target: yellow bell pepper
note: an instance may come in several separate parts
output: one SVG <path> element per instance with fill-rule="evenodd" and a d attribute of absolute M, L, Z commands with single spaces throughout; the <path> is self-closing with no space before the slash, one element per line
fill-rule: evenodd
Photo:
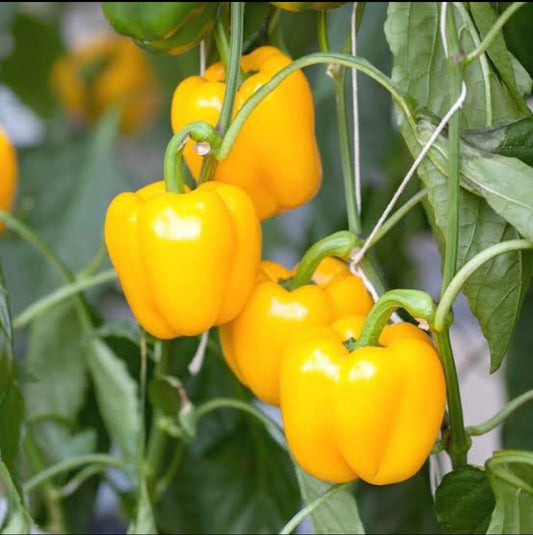
<path fill-rule="evenodd" d="M 0 210 L 7 212 L 11 212 L 13 206 L 17 188 L 18 178 L 18 171 L 16 153 L 4 129 L 0 127 Z M 5 224 L 0 221 L 0 231 L 5 230 Z"/>
<path fill-rule="evenodd" d="M 239 313 L 253 287 L 260 258 L 261 229 L 253 203 L 243 191 L 235 186 L 213 182 L 206 183 L 187 193 L 167 193 L 163 182 L 156 182 L 134 193 L 122 193 L 113 200 L 108 210 L 105 222 L 105 238 L 108 251 L 134 316 L 144 329 L 158 338 L 166 339 L 199 334 L 213 326 L 229 322 Z"/>
<path fill-rule="evenodd" d="M 65 111 L 74 118 L 91 124 L 97 121 L 113 106 L 122 106 L 120 121 L 121 132 L 133 133 L 141 129 L 154 117 L 157 103 L 157 91 L 155 75 L 145 52 L 140 49 L 128 38 L 116 36 L 98 38 L 86 45 L 60 58 L 53 67 L 51 77 L 52 87 Z"/>
<path fill-rule="evenodd" d="M 313 282 L 292 290 L 286 289 L 280 282 L 291 278 L 295 273 L 273 262 L 263 261 L 260 266 L 257 282 L 242 312 L 231 322 L 220 328 L 220 338 L 224 356 L 234 373 L 261 400 L 274 405 L 279 405 L 279 378 L 282 352 L 285 344 L 295 333 L 319 325 L 327 325 L 348 314 L 365 314 L 371 309 L 373 301 L 360 278 L 351 274 L 346 264 L 337 258 L 327 257 L 319 265 L 313 276 Z"/>
<path fill-rule="evenodd" d="M 437 437 L 442 420 L 446 401 L 445 379 L 440 360 L 428 336 L 415 326 L 405 323 L 386 326 L 379 337 L 379 346 L 361 347 L 350 352 L 343 342 L 360 337 L 365 320 L 361 315 L 341 318 L 330 327 L 313 327 L 293 336 L 283 350 L 281 376 L 281 408 L 285 431 L 292 454 L 301 466 L 314 477 L 333 482 L 346 482 L 359 477 L 370 483 L 379 485 L 400 482 L 414 475 L 426 460 Z"/>
<path fill-rule="evenodd" d="M 215 180 L 233 184 L 243 188 L 250 196 L 256 205 L 260 218 L 264 219 L 300 206 L 310 200 L 319 189 L 321 180 L 321 164 L 314 129 L 314 108 L 310 86 L 303 72 L 298 70 L 281 83 L 276 89 L 257 106 L 242 128 L 228 157 L 219 163 L 214 176 Z M 177 132 L 192 121 L 205 121 L 214 126 L 218 121 L 225 89 L 225 70 L 221 63 L 209 67 L 203 76 L 192 76 L 182 81 L 177 87 L 173 97 L 171 114 L 173 131 Z M 272 46 L 264 46 L 242 57 L 242 69 L 248 76 L 237 90 L 234 107 L 234 114 L 240 109 L 249 97 L 283 68 L 290 64 L 291 60 L 280 51 Z M 199 177 L 202 159 L 194 150 L 194 142 L 190 141 L 185 148 L 184 154 L 186 162 L 195 178 Z"/>

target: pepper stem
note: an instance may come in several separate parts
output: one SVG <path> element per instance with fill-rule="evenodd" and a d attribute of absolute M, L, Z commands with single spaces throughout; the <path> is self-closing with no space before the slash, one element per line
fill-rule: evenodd
<path fill-rule="evenodd" d="M 390 291 L 384 294 L 375 304 L 368 315 L 360 337 L 354 346 L 357 348 L 368 346 L 377 346 L 382 331 L 388 322 L 392 313 L 399 308 L 403 308 L 414 317 L 425 321 L 432 325 L 436 309 L 436 305 L 431 296 L 425 292 L 417 290 L 408 290 L 400 289 Z"/>
<path fill-rule="evenodd" d="M 354 248 L 357 240 L 354 234 L 348 231 L 339 231 L 317 242 L 309 248 L 303 257 L 289 286 L 290 290 L 294 290 L 310 282 L 314 273 L 323 259 L 329 256 L 335 256 L 341 258 L 346 258 Z"/>
<path fill-rule="evenodd" d="M 216 152 L 221 144 L 221 138 L 214 127 L 207 123 L 202 121 L 196 121 L 187 125 L 174 135 L 170 141 L 166 149 L 164 159 L 164 179 L 167 192 L 180 193 L 185 193 L 185 181 L 182 168 L 183 150 L 187 141 L 191 139 L 197 142 L 202 142 L 208 145 L 208 152 Z"/>

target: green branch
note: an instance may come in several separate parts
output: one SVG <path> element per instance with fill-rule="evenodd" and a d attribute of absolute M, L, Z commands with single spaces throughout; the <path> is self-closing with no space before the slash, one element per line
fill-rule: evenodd
<path fill-rule="evenodd" d="M 479 436 L 487 433 L 499 426 L 513 413 L 525 404 L 533 399 L 533 389 L 524 393 L 506 404 L 501 410 L 488 420 L 478 425 L 467 427 L 466 431 L 472 436 Z"/>
<path fill-rule="evenodd" d="M 519 9 L 528 3 L 526 2 L 514 2 L 503 12 L 478 46 L 463 59 L 463 63 L 466 65 L 472 62 L 484 53 L 490 46 L 493 41 L 506 23 L 518 9 Z"/>

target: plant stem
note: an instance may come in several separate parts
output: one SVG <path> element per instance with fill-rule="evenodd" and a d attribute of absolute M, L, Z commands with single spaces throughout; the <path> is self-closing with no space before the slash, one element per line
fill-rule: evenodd
<path fill-rule="evenodd" d="M 154 407 L 146 458 L 146 477 L 148 485 L 152 493 L 155 488 L 155 483 L 165 452 L 167 438 L 165 432 L 160 428 L 159 423 L 160 419 L 164 416 L 159 408 Z M 167 374 L 168 369 L 169 351 L 169 342 L 158 340 L 156 344 L 156 357 L 157 361 L 154 373 L 154 377 L 159 377 Z"/>
<path fill-rule="evenodd" d="M 244 26 L 244 2 L 231 2 L 231 34 L 229 46 L 226 30 L 221 19 L 217 22 L 215 34 L 218 48 L 223 62 L 226 68 L 226 83 L 222 107 L 217 127 L 217 130 L 223 137 L 226 132 L 230 123 L 234 107 L 235 96 L 242 77 L 240 62 L 242 54 Z M 203 160 L 198 183 L 200 184 L 206 181 L 211 180 L 215 173 L 218 161 L 212 153 L 208 153 Z"/>
<path fill-rule="evenodd" d="M 490 46 L 493 40 L 494 40 L 505 24 L 517 10 L 527 4 L 527 2 L 513 2 L 499 17 L 476 49 L 471 52 L 463 59 L 463 63 L 466 65 L 472 62 L 484 53 Z"/>
<path fill-rule="evenodd" d="M 459 270 L 446 289 L 442 296 L 435 315 L 435 320 L 434 327 L 436 331 L 442 332 L 446 327 L 446 319 L 456 298 L 464 284 L 473 273 L 486 262 L 497 256 L 511 251 L 533 249 L 533 242 L 522 239 L 516 239 L 498 243 L 483 250 L 471 259 Z"/>
<path fill-rule="evenodd" d="M 311 282 L 314 273 L 324 258 L 331 256 L 335 256 L 341 258 L 347 258 L 356 244 L 356 239 L 353 233 L 346 231 L 340 231 L 318 241 L 310 247 L 303 257 L 299 265 L 290 285 L 290 289 L 293 290 Z"/>
<path fill-rule="evenodd" d="M 443 332 L 434 332 L 434 338 L 440 355 L 444 370 L 446 380 L 449 416 L 450 424 L 450 438 L 446 448 L 452 461 L 453 468 L 456 469 L 464 466 L 467 462 L 467 454 L 469 447 L 469 441 L 465 431 L 461 398 L 458 382 L 457 373 L 448 330 L 447 329 Z"/>
<path fill-rule="evenodd" d="M 425 292 L 417 290 L 404 290 L 400 289 L 390 291 L 386 293 L 378 300 L 369 313 L 366 319 L 361 335 L 355 345 L 355 348 L 370 346 L 377 346 L 382 331 L 389 320 L 392 313 L 399 308 L 403 308 L 414 317 L 425 321 L 429 324 L 432 324 L 436 307 L 434 302 L 430 295 Z"/>
<path fill-rule="evenodd" d="M 280 531 L 280 535 L 287 535 L 293 532 L 304 519 L 321 505 L 332 497 L 338 492 L 349 485 L 350 483 L 334 484 L 321 495 L 302 509 L 295 515 L 289 521 Z"/>
<path fill-rule="evenodd" d="M 449 157 L 448 162 L 447 193 L 448 191 L 447 208 L 446 244 L 441 295 L 443 293 L 455 274 L 457 263 L 458 239 L 459 193 L 460 159 L 460 141 L 461 115 L 459 111 L 451 117 L 449 124 L 448 151 Z M 457 100 L 461 94 L 462 84 L 462 67 L 460 63 L 460 47 L 457 34 L 453 4 L 446 11 L 446 35 L 448 51 L 448 70 L 450 85 L 449 93 L 451 102 Z"/>
<path fill-rule="evenodd" d="M 104 454 L 92 454 L 76 457 L 68 458 L 53 465 L 39 472 L 24 484 L 23 489 L 25 493 L 29 493 L 37 487 L 47 482 L 54 477 L 58 475 L 83 465 L 98 464 L 118 468 L 124 467 L 124 462 L 120 459 Z"/>
<path fill-rule="evenodd" d="M 116 280 L 117 276 L 114 270 L 109 270 L 93 276 L 78 280 L 74 283 L 68 284 L 51 293 L 35 302 L 19 314 L 13 321 L 13 328 L 16 330 L 26 326 L 38 316 L 64 300 L 90 288 L 97 286 Z"/>
<path fill-rule="evenodd" d="M 330 49 L 328 35 L 328 10 L 318 10 L 317 13 L 317 29 L 319 49 L 323 52 L 329 52 Z"/>
<path fill-rule="evenodd" d="M 182 441 L 179 441 L 176 445 L 172 459 L 168 467 L 163 474 L 160 479 L 156 487 L 155 492 L 155 502 L 158 502 L 164 494 L 172 482 L 173 479 L 181 464 L 183 458 L 183 454 L 184 446 Z"/>
<path fill-rule="evenodd" d="M 183 152 L 186 142 L 190 139 L 199 142 L 203 142 L 209 144 L 209 151 L 218 149 L 221 139 L 219 135 L 213 126 L 203 121 L 195 121 L 185 126 L 173 136 L 167 146 L 164 157 L 164 178 L 166 191 L 174 193 L 185 193 L 185 181 L 182 168 Z"/>
<path fill-rule="evenodd" d="M 226 83 L 223 102 L 217 129 L 220 135 L 224 135 L 230 123 L 233 111 L 236 92 L 239 84 L 240 70 L 240 63 L 242 54 L 243 40 L 243 28 L 244 6 L 244 2 L 231 2 L 231 35 L 229 57 L 229 62 L 227 65 L 227 70 Z"/>
<path fill-rule="evenodd" d="M 467 433 L 472 436 L 477 436 L 485 434 L 502 424 L 509 416 L 526 403 L 533 400 L 533 389 L 524 393 L 506 404 L 501 410 L 488 420 L 478 425 L 470 426 L 466 428 Z"/>
<path fill-rule="evenodd" d="M 423 188 L 407 201 L 395 212 L 391 215 L 381 227 L 370 242 L 369 247 L 373 246 L 387 234 L 390 230 L 394 228 L 403 217 L 420 202 L 427 197 L 428 193 L 426 189 Z"/>

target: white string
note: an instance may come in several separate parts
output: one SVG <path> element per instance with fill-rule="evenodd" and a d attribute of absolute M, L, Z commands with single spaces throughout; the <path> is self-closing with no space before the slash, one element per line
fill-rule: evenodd
<path fill-rule="evenodd" d="M 427 154 L 438 137 L 456 111 L 462 106 L 466 98 L 467 90 L 465 83 L 463 81 L 461 93 L 450 109 L 441 121 L 413 163 L 407 174 L 401 183 L 393 197 L 385 209 L 377 223 L 361 248 L 355 252 L 351 263 L 354 267 L 358 265 L 371 245 L 374 238 L 392 210 L 397 201 L 407 186 L 410 180 L 416 171 L 421 162 Z"/>
<path fill-rule="evenodd" d="M 205 40 L 200 41 L 200 74 L 202 77 L 205 73 L 206 67 L 206 49 Z"/>
<path fill-rule="evenodd" d="M 441 5 L 440 29 L 441 36 L 441 40 L 446 58 L 448 58 L 447 38 L 446 33 L 446 14 L 448 6 L 448 2 L 442 2 Z"/>
<path fill-rule="evenodd" d="M 200 341 L 196 352 L 188 367 L 188 371 L 193 375 L 197 375 L 201 368 L 204 361 L 207 346 L 209 335 L 209 329 L 208 331 L 203 332 L 200 338 Z"/>
<path fill-rule="evenodd" d="M 353 139 L 354 161 L 354 180 L 356 203 L 358 214 L 361 215 L 362 200 L 361 189 L 360 162 L 360 149 L 359 126 L 358 99 L 358 94 L 357 69 L 351 69 L 352 79 L 352 92 L 353 114 Z M 356 27 L 358 2 L 354 2 L 351 21 L 351 53 L 353 57 L 357 56 L 357 31 Z"/>

